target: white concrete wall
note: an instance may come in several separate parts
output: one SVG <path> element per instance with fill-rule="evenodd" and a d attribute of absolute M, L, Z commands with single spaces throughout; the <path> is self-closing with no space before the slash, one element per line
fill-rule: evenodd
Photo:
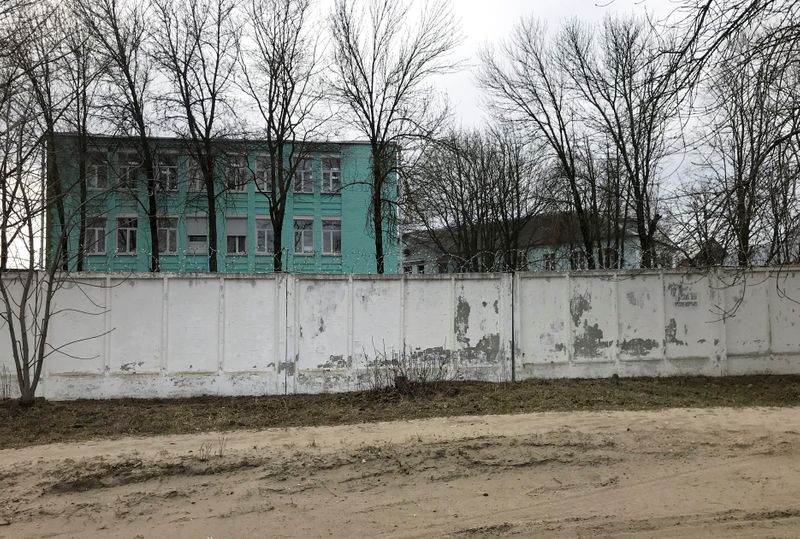
<path fill-rule="evenodd" d="M 500 381 L 533 377 L 587 377 L 692 374 L 800 373 L 800 271 L 771 270 L 742 274 L 626 271 L 562 274 L 548 273 L 412 276 L 215 275 L 77 275 L 58 292 L 51 341 L 54 351 L 47 361 L 39 393 L 50 399 L 185 396 L 203 394 L 240 395 L 354 390 L 371 387 L 375 364 L 385 358 L 401 357 L 416 361 L 447 360 L 453 377 Z M 0 330 L 0 364 L 14 372 L 7 329 Z"/>

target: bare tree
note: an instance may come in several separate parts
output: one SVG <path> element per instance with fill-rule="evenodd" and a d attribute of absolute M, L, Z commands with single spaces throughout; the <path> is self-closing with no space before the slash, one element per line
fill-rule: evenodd
<path fill-rule="evenodd" d="M 158 201 L 159 169 L 156 163 L 156 150 L 151 139 L 151 88 L 154 78 L 154 69 L 148 54 L 149 20 L 147 6 L 137 0 L 122 3 L 118 0 L 75 0 L 75 10 L 83 26 L 91 38 L 91 44 L 82 45 L 97 50 L 105 70 L 105 80 L 108 84 L 106 98 L 103 103 L 103 108 L 106 112 L 103 119 L 115 128 L 118 133 L 134 136 L 146 178 L 146 201 L 140 201 L 135 184 L 126 188 L 138 203 L 142 204 L 147 215 L 151 245 L 150 260 L 150 272 L 160 271 L 160 248 L 158 234 Z M 82 161 L 80 169 L 82 175 L 86 166 Z"/>
<path fill-rule="evenodd" d="M 204 184 L 208 222 L 208 239 L 209 272 L 218 271 L 217 228 L 217 198 L 223 190 L 217 177 L 222 149 L 219 143 L 229 135 L 231 124 L 225 120 L 235 115 L 230 92 L 236 67 L 240 36 L 235 16 L 233 0 L 153 0 L 156 27 L 151 37 L 154 47 L 153 58 L 169 80 L 170 89 L 164 97 L 165 115 L 177 133 L 185 142 L 191 157 L 195 160 Z"/>
<path fill-rule="evenodd" d="M 368 0 L 359 5 L 353 0 L 337 0 L 330 22 L 334 43 L 334 78 L 332 82 L 336 97 L 344 107 L 352 125 L 366 137 L 370 144 L 372 176 L 369 180 L 370 194 L 370 219 L 375 239 L 376 272 L 385 273 L 385 223 L 393 223 L 395 209 L 391 201 L 392 178 L 398 169 L 399 148 L 415 139 L 429 137 L 441 127 L 444 115 L 436 112 L 433 91 L 425 85 L 431 76 L 451 70 L 454 64 L 447 57 L 459 40 L 456 24 L 448 2 L 441 0 L 426 2 L 419 13 L 412 11 L 410 2 L 386 0 Z"/>
<path fill-rule="evenodd" d="M 785 178 L 793 176 L 786 158 L 792 154 L 782 153 L 781 149 L 800 134 L 800 96 L 797 91 L 797 66 L 792 67 L 800 41 L 758 47 L 754 50 L 746 50 L 753 46 L 752 33 L 742 33 L 729 43 L 711 72 L 710 94 L 714 97 L 713 114 L 707 142 L 712 158 L 706 162 L 722 200 L 724 218 L 734 240 L 737 264 L 744 267 L 752 265 L 754 253 L 754 243 L 767 243 L 769 239 L 769 226 L 766 219 L 769 209 L 779 211 L 779 201 L 775 197 L 781 191 L 786 192 Z"/>
<path fill-rule="evenodd" d="M 67 278 L 61 264 L 69 268 L 69 260 L 60 251 L 66 243 L 65 239 L 76 222 L 72 207 L 60 203 L 62 208 L 69 208 L 64 220 L 65 226 L 55 226 L 50 229 L 51 262 L 45 267 L 41 255 L 46 246 L 42 244 L 45 216 L 59 205 L 53 190 L 44 192 L 45 171 L 39 160 L 51 152 L 42 145 L 47 143 L 51 126 L 41 117 L 54 109 L 42 110 L 42 95 L 45 82 L 35 85 L 30 72 L 43 73 L 42 56 L 32 55 L 30 47 L 43 46 L 31 41 L 42 28 L 42 20 L 33 14 L 14 13 L 14 26 L 8 25 L 7 14 L 0 9 L 0 39 L 11 53 L 0 56 L 0 211 L 0 327 L 8 333 L 22 405 L 33 405 L 46 358 L 63 349 L 50 344 L 50 329 L 53 318 L 58 312 L 53 301 L 56 294 Z M 49 48 L 39 48 L 39 52 L 50 52 Z"/>
<path fill-rule="evenodd" d="M 482 65 L 479 75 L 480 84 L 487 91 L 491 110 L 500 120 L 525 126 L 534 138 L 543 140 L 550 149 L 556 175 L 565 181 L 568 204 L 576 215 L 589 268 L 594 269 L 598 263 L 602 267 L 602 253 L 597 250 L 597 186 L 583 160 L 587 157 L 588 147 L 582 147 L 585 141 L 578 103 L 569 92 L 567 74 L 556 53 L 555 47 L 548 42 L 544 26 L 534 19 L 523 19 L 516 27 L 511 37 L 498 51 L 487 49 L 481 52 Z"/>
<path fill-rule="evenodd" d="M 520 242 L 520 233 L 534 217 L 548 208 L 543 195 L 544 188 L 542 167 L 537 163 L 536 147 L 524 141 L 519 135 L 505 130 L 495 129 L 484 132 L 454 132 L 434 143 L 408 178 L 404 201 L 411 221 L 420 225 L 429 244 L 438 252 L 444 254 L 458 271 L 509 271 L 526 269 L 526 248 Z"/>
<path fill-rule="evenodd" d="M 273 232 L 273 268 L 277 273 L 283 269 L 282 233 L 288 200 L 296 170 L 308 153 L 308 141 L 317 128 L 314 111 L 323 97 L 319 83 L 319 70 L 317 53 L 318 39 L 313 36 L 309 24 L 311 0 L 251 0 L 247 10 L 247 35 L 253 47 L 243 49 L 240 61 L 244 82 L 243 87 L 255 104 L 263 123 L 263 133 L 269 157 L 266 170 L 259 170 L 256 163 L 256 190 L 267 198 Z"/>
<path fill-rule="evenodd" d="M 15 12 L 16 22 L 19 28 L 38 28 L 25 39 L 17 42 L 13 61 L 21 67 L 21 71 L 28 79 L 30 94 L 34 99 L 38 110 L 33 119 L 38 122 L 43 133 L 43 141 L 46 146 L 46 166 L 47 186 L 51 193 L 50 199 L 54 201 L 55 225 L 58 230 L 63 231 L 69 227 L 65 205 L 70 186 L 66 184 L 56 158 L 56 132 L 71 104 L 71 97 L 64 84 L 65 57 L 66 53 L 63 47 L 64 29 L 62 18 L 63 12 L 46 2 L 37 6 Z M 61 258 L 54 259 L 52 263 L 67 269 L 67 261 L 70 255 L 68 237 L 61 234 L 61 246 L 57 250 Z"/>
<path fill-rule="evenodd" d="M 675 54 L 665 54 L 662 42 L 670 38 L 658 35 L 657 30 L 641 20 L 607 18 L 599 31 L 576 22 L 567 25 L 562 36 L 559 49 L 572 84 L 587 106 L 585 119 L 600 133 L 606 136 L 619 156 L 631 191 L 631 199 L 640 247 L 642 268 L 656 265 L 656 237 L 659 219 L 657 192 L 659 169 L 662 159 L 672 151 L 672 143 L 680 139 L 681 97 L 684 90 L 681 58 Z"/>

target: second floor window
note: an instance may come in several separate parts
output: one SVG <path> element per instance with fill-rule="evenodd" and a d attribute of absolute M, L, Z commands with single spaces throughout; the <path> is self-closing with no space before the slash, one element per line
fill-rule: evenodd
<path fill-rule="evenodd" d="M 341 254 L 341 221 L 338 219 L 322 219 L 322 253 L 328 255 L 337 255 Z"/>
<path fill-rule="evenodd" d="M 230 217 L 226 219 L 226 234 L 227 254 L 232 255 L 242 255 L 246 254 L 247 229 L 247 217 Z"/>
<path fill-rule="evenodd" d="M 228 159 L 228 171 L 226 179 L 226 186 L 229 191 L 240 192 L 246 191 L 249 173 L 248 164 L 246 156 L 230 156 Z"/>
<path fill-rule="evenodd" d="M 295 254 L 299 254 L 304 255 L 313 254 L 314 250 L 313 225 L 313 220 L 308 218 L 294 218 L 294 248 Z"/>
<path fill-rule="evenodd" d="M 116 253 L 120 255 L 132 255 L 136 254 L 137 240 L 137 218 L 133 217 L 122 217 L 117 219 Z"/>
<path fill-rule="evenodd" d="M 135 189 L 136 187 L 139 171 L 141 167 L 141 162 L 137 154 L 130 152 L 123 152 L 119 154 L 119 171 L 118 186 L 123 189 Z"/>
<path fill-rule="evenodd" d="M 341 159 L 337 154 L 336 156 L 323 156 L 321 159 L 322 181 L 322 192 L 327 193 L 338 193 L 341 188 L 341 176 L 340 167 Z"/>
<path fill-rule="evenodd" d="M 88 156 L 86 167 L 86 175 L 87 187 L 90 189 L 106 189 L 108 184 L 108 170 L 105 153 L 100 152 L 91 152 Z"/>
<path fill-rule="evenodd" d="M 261 192 L 270 194 L 272 186 L 271 177 L 271 168 L 269 155 L 268 157 L 263 155 L 256 158 L 255 180 L 257 189 Z"/>
<path fill-rule="evenodd" d="M 190 192 L 201 192 L 205 190 L 205 184 L 199 164 L 193 159 L 189 161 L 187 173 L 187 190 Z"/>
<path fill-rule="evenodd" d="M 106 252 L 106 218 L 99 217 L 87 219 L 85 227 L 84 246 L 85 253 L 89 255 L 104 255 Z"/>
<path fill-rule="evenodd" d="M 162 254 L 177 254 L 177 218 L 158 218 L 158 231 L 159 253 Z"/>
<path fill-rule="evenodd" d="M 271 220 L 270 219 L 256 219 L 256 254 L 273 254 L 274 238 L 274 232 Z"/>
<path fill-rule="evenodd" d="M 186 217 L 187 249 L 187 254 L 196 255 L 208 255 L 208 243 L 207 220 L 206 216 L 200 217 L 193 217 Z"/>
<path fill-rule="evenodd" d="M 157 188 L 162 191 L 178 191 L 178 177 L 177 156 L 173 155 L 163 155 L 159 157 L 156 172 L 157 173 L 156 184 Z"/>
<path fill-rule="evenodd" d="M 294 193 L 313 193 L 312 159 L 304 158 L 299 161 L 295 170 L 294 179 Z"/>

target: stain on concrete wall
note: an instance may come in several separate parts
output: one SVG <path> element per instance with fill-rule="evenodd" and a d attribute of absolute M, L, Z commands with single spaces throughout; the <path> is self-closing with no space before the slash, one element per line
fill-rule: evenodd
<path fill-rule="evenodd" d="M 456 339 L 459 342 L 469 346 L 470 339 L 467 335 L 469 328 L 470 305 L 463 297 L 459 296 L 457 302 L 454 324 Z"/>
<path fill-rule="evenodd" d="M 186 396 L 196 394 L 252 394 L 359 389 L 368 377 L 368 366 L 385 366 L 388 358 L 407 358 L 425 368 L 445 367 L 465 378 L 507 380 L 510 376 L 512 313 L 517 377 L 533 377 L 749 373 L 754 372 L 800 373 L 800 273 L 781 272 L 779 285 L 784 296 L 775 293 L 775 276 L 756 271 L 743 286 L 722 292 L 717 277 L 673 272 L 616 273 L 612 275 L 579 275 L 568 279 L 523 274 L 515 277 L 467 276 L 401 279 L 397 277 L 235 276 L 135 276 L 108 291 L 100 287 L 88 287 L 93 302 L 110 308 L 81 326 L 78 318 L 54 321 L 54 335 L 62 340 L 112 330 L 85 348 L 89 360 L 55 359 L 47 364 L 42 387 L 47 398 Z M 73 287 L 59 298 L 59 309 L 81 308 L 83 292 Z M 714 310 L 726 304 L 741 303 L 738 314 L 721 319 Z M 125 321 L 139 320 L 146 311 L 145 336 Z M 512 307 L 512 285 L 516 291 Z"/>

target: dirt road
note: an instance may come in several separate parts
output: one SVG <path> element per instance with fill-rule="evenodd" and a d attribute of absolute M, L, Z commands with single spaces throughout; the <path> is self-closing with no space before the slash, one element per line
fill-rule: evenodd
<path fill-rule="evenodd" d="M 283 429 L 216 435 L 186 435 L 31 447 L 0 451 L 0 538 L 41 537 L 205 538 L 258 537 L 496 537 L 514 536 L 561 537 L 793 537 L 800 536 L 800 408 L 643 411 L 639 412 L 559 413 L 452 418 L 336 427 Z"/>

